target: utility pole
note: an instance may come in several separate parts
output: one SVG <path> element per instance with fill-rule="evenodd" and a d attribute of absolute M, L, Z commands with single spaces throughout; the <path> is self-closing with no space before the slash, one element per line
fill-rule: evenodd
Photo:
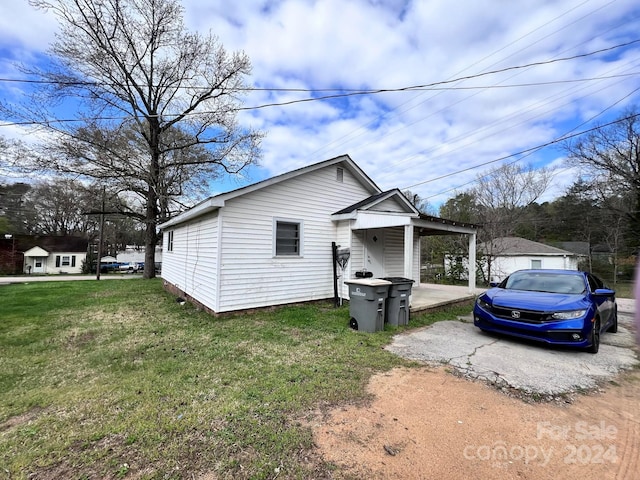
<path fill-rule="evenodd" d="M 103 185 L 102 192 L 102 196 L 100 216 L 99 235 L 98 249 L 96 263 L 96 280 L 100 281 L 101 267 L 101 263 L 103 240 L 104 221 L 105 201 L 105 188 Z"/>

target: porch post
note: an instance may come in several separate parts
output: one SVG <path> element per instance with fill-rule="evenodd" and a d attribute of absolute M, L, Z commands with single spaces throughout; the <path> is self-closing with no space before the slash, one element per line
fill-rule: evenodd
<path fill-rule="evenodd" d="M 413 234 L 414 228 L 412 224 L 404 226 L 404 277 L 412 279 L 413 255 Z"/>
<path fill-rule="evenodd" d="M 468 280 L 468 284 L 470 293 L 475 293 L 476 285 L 476 233 L 469 234 L 469 251 Z"/>

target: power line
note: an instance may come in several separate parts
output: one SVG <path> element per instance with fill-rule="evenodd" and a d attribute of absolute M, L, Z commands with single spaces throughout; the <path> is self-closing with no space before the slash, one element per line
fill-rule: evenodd
<path fill-rule="evenodd" d="M 620 98 L 615 102 L 583 122 L 577 125 L 560 137 L 560 139 L 566 139 L 571 138 L 570 133 L 583 126 L 591 122 L 617 105 L 621 102 L 640 90 L 640 86 Z M 476 182 L 478 178 L 449 189 L 437 193 L 424 198 L 426 200 L 445 194 Z M 504 165 L 511 165 L 518 162 L 547 146 L 546 144 L 541 146 L 535 147 L 525 155 Z M 446 175 L 450 176 L 486 165 L 487 164 L 481 164 L 473 167 Z M 600 125 L 584 132 L 587 133 L 592 130 L 601 128 L 609 125 Z M 627 119 L 619 119 L 610 123 L 612 124 L 620 122 Z M 423 183 L 427 183 L 438 179 L 432 179 Z M 493 161 L 499 161 L 505 158 L 501 158 Z M 512 155 L 515 156 L 520 154 L 518 152 Z M 490 174 L 479 177 L 479 178 L 483 178 Z M 630 115 L 629 119 L 635 117 Z M 413 187 L 404 187 L 408 189 Z M 578 133 L 580 136 L 582 133 Z"/>
<path fill-rule="evenodd" d="M 279 103 L 265 104 L 252 107 L 241 107 L 236 110 L 240 111 L 253 110 L 275 106 L 285 106 L 297 103 L 309 102 L 358 95 L 363 95 L 407 91 L 479 90 L 515 88 L 569 84 L 639 76 L 640 72 L 631 72 L 622 74 L 583 78 L 579 79 L 561 80 L 542 82 L 532 82 L 516 84 L 500 85 L 490 85 L 447 87 L 406 87 L 394 90 L 393 89 L 370 91 L 359 91 L 346 94 L 339 94 L 327 96 L 295 100 Z M 70 123 L 87 121 L 90 119 L 49 119 L 51 120 L 35 121 L 10 122 L 0 123 L 0 127 L 31 125 L 35 125 L 48 126 L 54 123 Z M 120 116 L 106 117 L 91 117 L 90 120 L 100 120 L 107 121 L 124 119 L 129 117 Z M 145 115 L 151 118 L 179 116 L 176 114 L 157 115 Z M 195 116 L 210 113 L 208 110 L 203 112 L 187 114 L 185 116 Z M 305 90 L 310 92 L 319 90 Z"/>
<path fill-rule="evenodd" d="M 425 92 L 421 93 L 412 99 L 386 112 L 379 116 L 374 120 L 369 121 L 362 126 L 323 147 L 319 148 L 314 152 L 317 153 L 334 145 L 343 145 L 348 142 L 349 137 L 354 138 L 353 134 L 384 119 L 388 119 L 419 107 L 441 95 L 444 92 L 440 91 L 417 103 L 414 102 L 419 98 L 423 96 Z M 586 0 L 581 3 L 574 6 L 552 19 L 546 22 L 507 44 L 499 49 L 494 51 L 483 58 L 460 70 L 454 74 L 449 78 L 454 78 L 466 71 L 514 45 L 538 31 L 558 21 L 570 13 L 591 2 L 591 0 Z M 551 33 L 540 38 L 506 57 L 501 58 L 482 70 L 485 71 L 496 66 L 505 61 L 550 37 L 607 7 L 617 0 L 612 0 L 579 18 L 565 25 Z M 445 107 L 436 112 L 434 112 L 412 123 L 411 125 L 426 120 L 432 116 L 449 108 Z M 579 44 L 558 53 L 556 57 L 576 48 L 583 44 Z M 388 137 L 394 133 L 392 132 L 388 132 L 377 139 Z M 617 25 L 602 33 L 602 35 L 619 27 L 621 25 Z M 395 130 L 396 132 L 408 127 L 405 125 Z M 471 97 L 468 97 L 455 103 L 455 105 Z M 361 136 L 366 132 L 362 132 L 355 136 Z M 392 165 L 396 165 L 399 162 L 393 162 Z M 514 75 L 508 78 L 513 78 Z"/>
<path fill-rule="evenodd" d="M 629 46 L 640 42 L 640 38 L 609 47 L 585 53 L 576 55 L 526 64 L 507 67 L 441 81 L 418 85 L 395 88 L 391 88 L 369 89 L 370 90 L 336 88 L 328 89 L 314 89 L 258 87 L 243 87 L 236 90 L 243 91 L 291 92 L 302 92 L 306 93 L 338 91 L 347 94 L 363 95 L 380 93 L 419 90 L 434 86 L 448 84 L 514 70 L 528 68 L 534 66 L 540 66 L 587 57 Z M 60 81 L 20 79 L 0 78 L 1 82 L 9 82 L 39 84 L 45 84 L 67 86 L 114 86 L 115 84 L 97 82 L 79 81 Z M 211 87 L 184 86 L 186 87 L 176 87 L 182 89 L 200 89 L 207 90 Z M 154 88 L 158 88 L 157 84 Z"/>
<path fill-rule="evenodd" d="M 640 38 L 632 41 L 606 48 L 582 54 L 537 62 L 498 69 L 471 75 L 459 77 L 452 79 L 418 85 L 389 89 L 378 89 L 348 92 L 343 94 L 327 95 L 326 96 L 295 100 L 284 102 L 266 104 L 254 107 L 247 107 L 241 108 L 238 110 L 252 110 L 274 106 L 282 106 L 306 102 L 347 97 L 352 96 L 399 92 L 408 91 L 417 91 L 431 89 L 434 87 L 482 77 L 510 71 L 551 64 L 590 56 L 635 44 L 640 42 Z"/>
<path fill-rule="evenodd" d="M 257 110 L 270 107 L 285 106 L 301 103 L 335 99 L 357 96 L 404 92 L 447 89 L 451 90 L 501 88 L 515 88 L 519 86 L 533 86 L 537 83 L 507 86 L 456 87 L 438 88 L 440 86 L 510 71 L 557 63 L 591 56 L 640 43 L 640 38 L 631 41 L 594 51 L 576 55 L 526 64 L 507 67 L 471 75 L 424 84 L 394 88 L 361 90 L 339 89 L 292 89 L 246 88 L 239 90 L 254 91 L 299 92 L 310 93 L 334 91 L 338 93 L 282 102 L 276 102 L 247 107 L 239 107 L 237 111 Z M 0 126 L 39 125 L 48 126 L 52 123 L 68 123 L 86 121 L 86 119 L 52 119 L 44 121 L 37 121 L 11 122 L 0 124 Z M 36 80 L 21 80 L 0 78 L 0 81 L 11 81 L 31 83 L 43 83 L 72 86 L 99 86 L 99 83 L 91 82 L 56 82 Z M 91 120 L 120 120 L 128 117 L 113 116 L 115 117 L 92 117 Z M 541 82 L 537 85 L 549 85 L 557 82 Z M 559 80 L 558 83 L 569 83 L 573 80 Z M 177 116 L 181 114 L 166 114 L 165 117 Z M 581 79 L 574 82 L 589 81 L 592 79 Z M 200 112 L 191 115 L 205 114 L 210 112 Z M 150 117 L 159 117 L 162 115 L 146 115 Z M 594 80 L 599 80 L 599 77 L 594 77 Z M 634 76 L 635 72 L 627 75 Z"/>
<path fill-rule="evenodd" d="M 465 140 L 471 136 L 476 136 L 483 131 L 490 130 L 491 127 L 505 123 L 509 123 L 509 128 L 530 122 L 534 119 L 541 116 L 548 115 L 548 110 L 536 115 L 528 117 L 520 123 L 513 123 L 516 117 L 522 116 L 523 112 L 518 112 L 475 130 L 461 133 L 455 137 L 447 139 L 447 145 L 464 138 Z M 504 131 L 502 130 L 490 134 L 472 142 L 461 145 L 455 148 L 451 148 L 447 150 L 446 155 L 450 155 L 453 152 L 466 148 L 473 144 L 499 134 L 504 136 Z M 527 110 L 536 110 L 544 105 L 555 104 L 561 97 L 557 94 L 546 98 L 546 103 L 541 105 L 541 102 L 527 106 Z M 419 155 L 423 155 L 429 152 L 437 150 L 438 146 L 421 151 L 401 160 L 393 162 L 394 166 L 404 163 Z M 638 90 L 637 89 L 626 95 L 599 114 L 584 122 L 576 126 L 571 130 L 567 134 L 576 129 L 581 127 L 624 99 L 627 98 Z M 430 157 L 430 160 L 443 156 L 444 155 L 437 155 L 434 157 Z M 571 105 L 576 99 L 572 99 L 566 104 Z M 611 88 L 608 86 L 597 91 L 601 91 L 605 88 Z"/>
<path fill-rule="evenodd" d="M 592 128 L 568 135 L 564 135 L 555 139 L 540 145 L 498 158 L 470 167 L 433 178 L 416 183 L 402 188 L 402 190 L 414 188 L 414 187 L 439 180 L 497 162 L 527 153 L 532 152 L 563 141 L 588 133 L 628 120 L 633 119 L 640 116 L 640 113 L 628 116 Z"/>

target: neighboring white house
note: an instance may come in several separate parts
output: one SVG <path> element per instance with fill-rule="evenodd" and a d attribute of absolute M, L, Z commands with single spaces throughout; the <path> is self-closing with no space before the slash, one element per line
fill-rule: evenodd
<path fill-rule="evenodd" d="M 346 155 L 298 169 L 246 187 L 212 197 L 159 226 L 163 231 L 163 256 L 162 275 L 166 288 L 191 300 L 216 313 L 332 298 L 334 294 L 333 243 L 350 250 L 350 257 L 338 287 L 340 297 L 347 298 L 349 290 L 342 285 L 344 280 L 354 278 L 357 271 L 367 270 L 377 277 L 400 276 L 413 279 L 419 284 L 420 237 L 435 234 L 468 234 L 471 251 L 475 252 L 476 226 L 423 215 L 396 189 L 384 192 Z M 472 279 L 470 289 L 476 288 Z"/>
<path fill-rule="evenodd" d="M 82 266 L 87 254 L 88 241 L 84 238 L 65 236 L 20 236 L 20 252 L 24 256 L 23 272 L 30 274 L 61 274 L 65 273 L 72 274 L 82 273 Z"/>
<path fill-rule="evenodd" d="M 488 256 L 491 262 L 491 280 L 496 281 L 502 280 L 515 271 L 523 269 L 554 269 L 577 270 L 580 255 L 548 245 L 518 237 L 502 237 L 495 239 L 491 242 L 482 243 L 478 245 L 478 254 L 485 276 L 488 270 Z"/>

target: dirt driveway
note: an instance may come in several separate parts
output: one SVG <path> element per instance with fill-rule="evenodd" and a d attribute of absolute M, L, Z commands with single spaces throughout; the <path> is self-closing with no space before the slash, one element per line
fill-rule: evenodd
<path fill-rule="evenodd" d="M 637 479 L 640 468 L 640 371 L 637 367 L 617 374 L 586 393 L 570 392 L 543 397 L 545 401 L 512 387 L 499 389 L 485 380 L 471 379 L 454 366 L 425 362 L 425 368 L 399 369 L 372 378 L 368 388 L 373 398 L 369 404 L 339 408 L 316 420 L 313 426 L 315 440 L 324 458 L 340 467 L 335 474 L 335 478 L 422 479 Z"/>

